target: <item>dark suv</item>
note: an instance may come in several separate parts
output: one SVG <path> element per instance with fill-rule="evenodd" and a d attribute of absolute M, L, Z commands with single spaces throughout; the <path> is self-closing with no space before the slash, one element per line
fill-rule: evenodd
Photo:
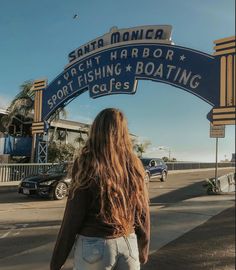
<path fill-rule="evenodd" d="M 168 172 L 168 168 L 164 161 L 162 159 L 158 158 L 141 158 L 141 162 L 142 162 L 146 172 L 149 179 L 152 177 L 157 176 L 159 176 L 161 181 L 163 182 L 166 181 Z"/>

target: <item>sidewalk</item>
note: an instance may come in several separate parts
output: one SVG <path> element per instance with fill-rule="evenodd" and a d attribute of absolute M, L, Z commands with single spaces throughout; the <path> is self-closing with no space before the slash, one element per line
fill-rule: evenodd
<path fill-rule="evenodd" d="M 6 193 L 9 192 L 16 191 L 18 186 L 20 182 L 21 181 L 13 181 L 9 182 L 0 182 L 0 194 L 4 192 Z"/>
<path fill-rule="evenodd" d="M 180 237 L 161 248 L 150 256 L 149 261 L 141 270 L 218 270 L 235 270 L 235 206 L 234 206 L 213 217 L 203 224 Z"/>
<path fill-rule="evenodd" d="M 150 254 L 152 254 L 162 247 L 186 233 L 203 224 L 211 218 L 225 210 L 229 208 L 234 206 L 235 202 L 235 196 L 228 194 L 226 195 L 209 195 L 188 199 L 175 203 L 166 206 L 162 205 L 151 204 L 151 235 Z"/>

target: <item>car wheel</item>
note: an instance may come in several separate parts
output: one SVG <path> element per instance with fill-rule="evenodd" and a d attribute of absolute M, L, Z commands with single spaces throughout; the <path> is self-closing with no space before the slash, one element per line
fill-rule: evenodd
<path fill-rule="evenodd" d="M 161 176 L 161 180 L 162 182 L 166 181 L 167 177 L 167 172 L 165 171 L 163 171 Z"/>
<path fill-rule="evenodd" d="M 67 193 L 68 193 L 68 189 L 67 185 L 63 182 L 58 182 L 53 191 L 53 198 L 56 200 L 60 200 L 66 197 Z"/>
<path fill-rule="evenodd" d="M 145 184 L 148 191 L 149 189 L 150 175 L 149 173 L 148 173 L 146 173 L 145 176 Z"/>
<path fill-rule="evenodd" d="M 145 174 L 145 183 L 149 183 L 150 181 L 150 175 L 147 171 Z"/>

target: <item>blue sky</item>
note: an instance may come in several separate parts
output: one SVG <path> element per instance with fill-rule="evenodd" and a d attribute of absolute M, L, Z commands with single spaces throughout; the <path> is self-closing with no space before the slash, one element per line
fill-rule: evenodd
<path fill-rule="evenodd" d="M 61 72 L 68 61 L 67 56 L 69 52 L 89 41 L 108 32 L 111 27 L 126 28 L 143 25 L 162 25 L 167 24 L 173 26 L 172 38 L 175 44 L 213 54 L 214 40 L 234 35 L 235 7 L 234 0 L 134 0 L 118 0 L 82 1 L 70 0 L 66 1 L 58 0 L 0 0 L 1 7 L 0 14 L 0 107 L 4 107 L 19 92 L 19 87 L 25 80 L 46 77 L 51 81 Z M 153 151 L 159 146 L 165 146 L 177 160 L 198 161 L 215 161 L 215 139 L 209 138 L 209 123 L 205 116 L 211 109 L 210 105 L 190 93 L 166 84 L 140 80 L 136 95 L 119 95 L 102 97 L 94 100 L 86 93 L 77 98 L 66 107 L 69 119 L 86 122 L 90 122 L 102 108 L 115 107 L 122 109 L 128 119 L 130 132 L 140 136 L 140 140 L 150 140 L 152 144 L 146 156 L 161 156 L 168 155 L 168 151 Z M 231 153 L 235 152 L 235 126 L 226 126 L 226 137 L 219 140 L 219 153 L 220 159 L 231 158 Z M 79 14 L 79 19 L 73 19 L 73 14 Z"/>

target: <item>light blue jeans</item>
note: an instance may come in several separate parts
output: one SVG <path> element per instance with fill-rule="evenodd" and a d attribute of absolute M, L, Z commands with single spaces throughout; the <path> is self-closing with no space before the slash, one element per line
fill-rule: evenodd
<path fill-rule="evenodd" d="M 75 243 L 74 254 L 74 266 L 73 270 L 140 270 L 139 254 L 138 250 L 137 239 L 136 235 L 133 233 L 126 237 L 122 237 L 111 239 L 107 239 L 95 237 L 88 237 L 79 235 Z"/>

